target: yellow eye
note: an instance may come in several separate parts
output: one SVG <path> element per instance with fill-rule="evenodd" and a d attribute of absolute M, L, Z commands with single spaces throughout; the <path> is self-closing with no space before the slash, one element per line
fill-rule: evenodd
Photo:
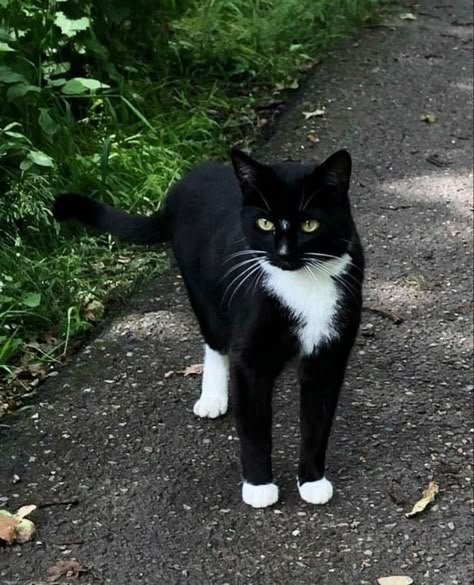
<path fill-rule="evenodd" d="M 259 218 L 256 223 L 257 227 L 263 231 L 269 232 L 274 230 L 274 224 L 270 221 L 264 218 Z"/>
<path fill-rule="evenodd" d="M 306 233 L 310 233 L 315 232 L 318 228 L 320 223 L 316 220 L 312 219 L 310 220 L 306 220 L 301 223 L 301 230 Z"/>

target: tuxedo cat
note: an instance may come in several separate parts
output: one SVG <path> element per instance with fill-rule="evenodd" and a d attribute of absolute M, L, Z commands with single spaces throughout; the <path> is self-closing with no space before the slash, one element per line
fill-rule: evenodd
<path fill-rule="evenodd" d="M 196 416 L 214 418 L 227 413 L 229 385 L 240 440 L 244 502 L 254 507 L 266 507 L 278 501 L 278 488 L 273 479 L 271 456 L 272 446 L 272 393 L 275 379 L 289 360 L 295 357 L 299 359 L 301 438 L 298 484 L 299 493 L 306 502 L 323 505 L 332 497 L 333 487 L 325 477 L 325 455 L 332 422 L 349 355 L 359 326 L 364 265 L 362 248 L 352 216 L 348 194 L 351 171 L 351 156 L 341 149 L 319 165 L 294 163 L 263 164 L 235 149 L 231 154 L 232 166 L 216 163 L 206 163 L 192 170 L 169 190 L 163 212 L 155 217 L 134 216 L 78 194 L 62 194 L 55 201 L 54 214 L 58 221 L 73 219 L 127 241 L 146 244 L 170 241 L 205 342 L 205 354 L 201 396 L 194 406 Z"/>

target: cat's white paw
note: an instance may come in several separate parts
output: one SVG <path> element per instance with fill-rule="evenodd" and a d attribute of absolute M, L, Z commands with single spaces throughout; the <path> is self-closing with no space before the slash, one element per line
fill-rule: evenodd
<path fill-rule="evenodd" d="M 321 480 L 310 482 L 306 482 L 301 485 L 298 482 L 298 487 L 301 498 L 307 502 L 313 504 L 325 504 L 333 497 L 333 487 L 330 481 L 323 477 Z"/>
<path fill-rule="evenodd" d="M 200 396 L 202 397 L 194 404 L 193 411 L 196 416 L 203 418 L 216 418 L 226 413 L 228 408 L 228 397 L 222 393 L 212 395 L 210 394 Z"/>
<path fill-rule="evenodd" d="M 277 485 L 273 483 L 258 485 L 254 485 L 244 482 L 242 488 L 242 498 L 245 503 L 255 508 L 263 508 L 275 504 L 278 500 L 279 491 Z"/>

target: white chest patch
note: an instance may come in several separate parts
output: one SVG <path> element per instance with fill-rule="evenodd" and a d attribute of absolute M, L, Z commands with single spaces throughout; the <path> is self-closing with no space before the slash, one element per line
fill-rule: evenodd
<path fill-rule="evenodd" d="M 307 355 L 313 353 L 320 343 L 328 341 L 338 336 L 335 324 L 341 294 L 340 287 L 332 276 L 336 277 L 343 274 L 350 267 L 351 260 L 350 255 L 346 254 L 339 258 L 325 262 L 325 272 L 314 267 L 310 268 L 311 272 L 307 269 L 303 268 L 293 271 L 283 270 L 266 262 L 262 265 L 267 277 L 264 282 L 264 287 L 288 309 L 296 322 L 295 332 L 299 340 L 302 354 Z"/>

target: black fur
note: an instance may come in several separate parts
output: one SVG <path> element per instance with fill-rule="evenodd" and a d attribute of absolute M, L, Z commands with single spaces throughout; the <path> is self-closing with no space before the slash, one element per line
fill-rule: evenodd
<path fill-rule="evenodd" d="M 160 216 L 154 217 L 134 216 L 106 204 L 95 201 L 80 194 L 72 193 L 65 193 L 58 196 L 54 204 L 53 213 L 56 220 L 60 222 L 73 219 L 77 220 L 100 231 L 109 233 L 125 241 L 140 244 L 151 244 L 166 241 L 168 237 L 167 227 Z"/>
<path fill-rule="evenodd" d="M 360 241 L 352 218 L 348 194 L 352 160 L 347 152 L 339 151 L 320 165 L 292 163 L 265 165 L 258 163 L 243 153 L 233 150 L 232 156 L 233 167 L 215 163 L 207 163 L 192 170 L 169 191 L 163 213 L 156 218 L 134 217 L 79 195 L 61 195 L 56 202 L 54 213 L 57 220 L 76 219 L 85 224 L 133 242 L 152 243 L 169 239 L 206 343 L 213 349 L 230 355 L 232 401 L 241 443 L 241 456 L 244 479 L 254 485 L 272 482 L 271 451 L 271 397 L 275 379 L 287 362 L 299 353 L 298 340 L 294 333 L 295 323 L 285 308 L 258 283 L 259 270 L 252 275 L 245 271 L 251 263 L 237 267 L 239 261 L 256 257 L 246 251 L 260 250 L 267 261 L 287 271 L 301 268 L 306 262 L 304 254 L 319 253 L 322 261 L 329 256 L 351 255 L 352 264 L 340 290 L 343 295 L 337 327 L 340 337 L 300 360 L 301 404 L 301 447 L 299 473 L 299 483 L 320 479 L 324 475 L 326 447 L 346 365 L 359 326 L 364 262 Z M 308 219 L 319 221 L 319 228 L 313 233 L 302 233 L 301 222 Z M 261 217 L 275 224 L 271 233 L 258 229 L 256 222 Z"/>

